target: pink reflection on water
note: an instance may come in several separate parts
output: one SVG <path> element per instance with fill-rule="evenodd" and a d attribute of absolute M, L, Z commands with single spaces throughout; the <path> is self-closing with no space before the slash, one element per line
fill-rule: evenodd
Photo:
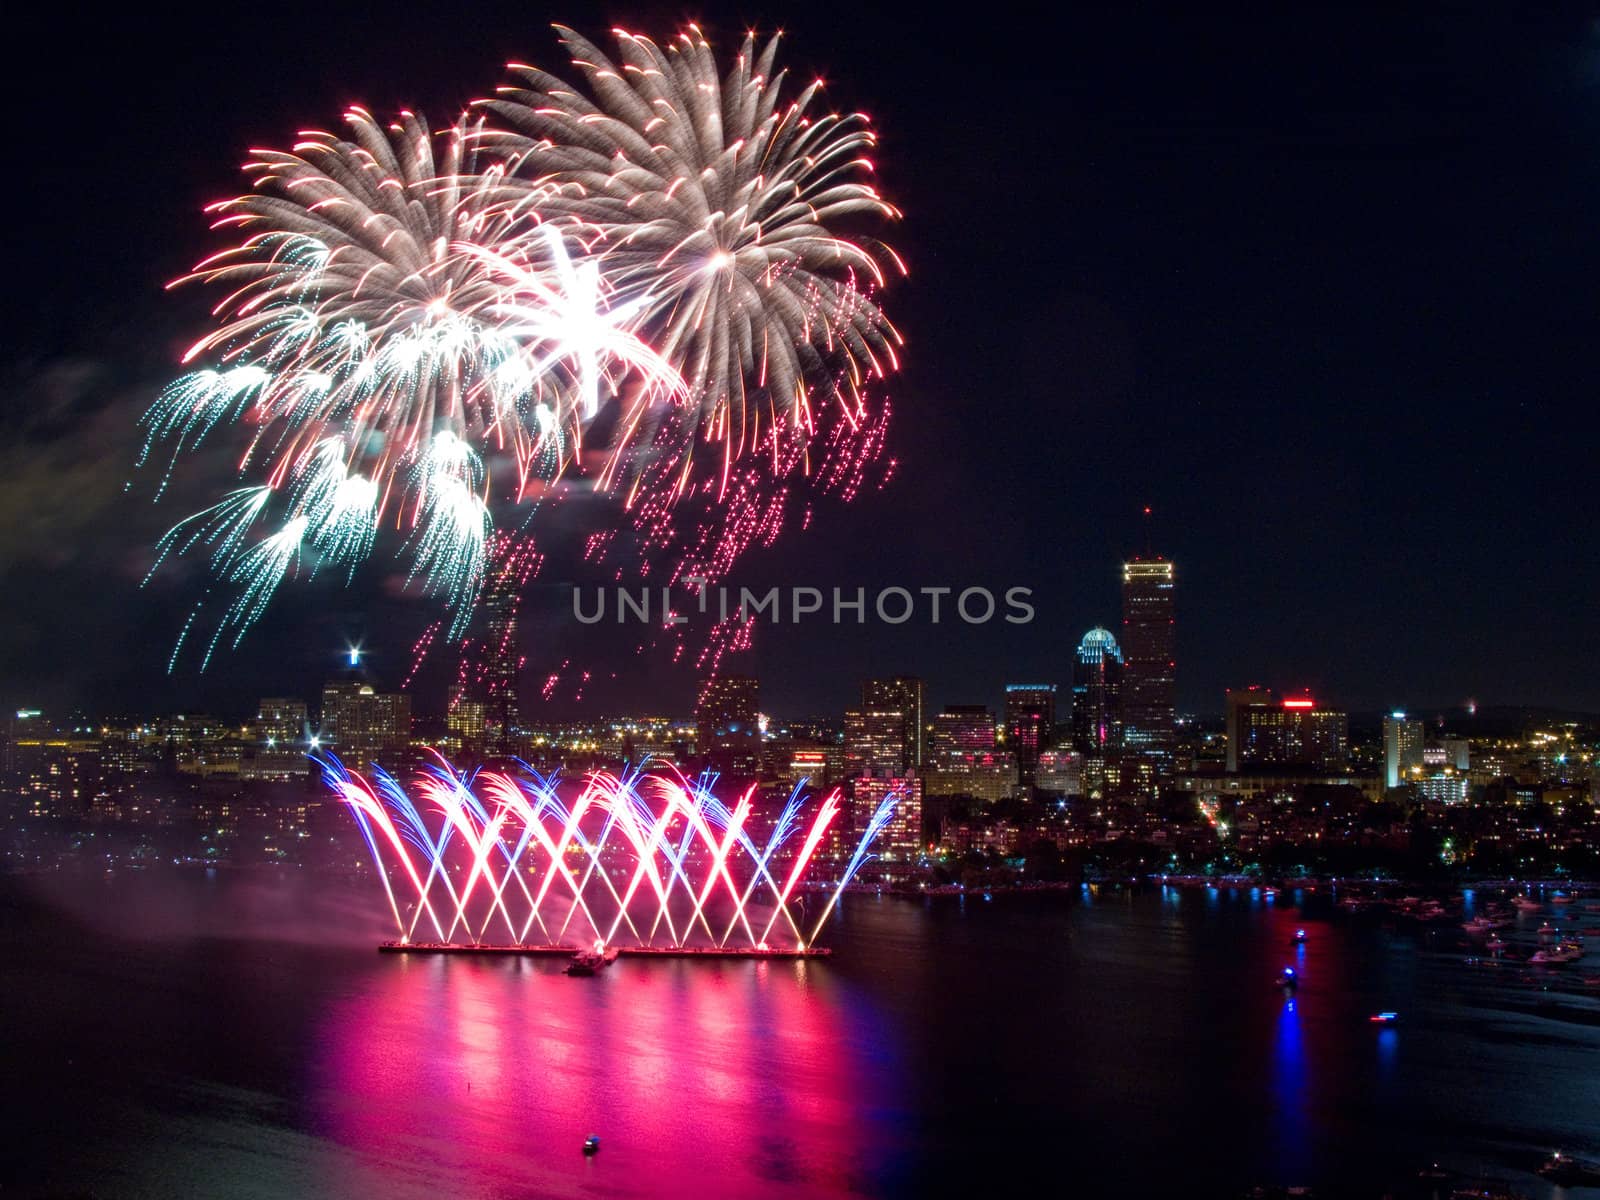
<path fill-rule="evenodd" d="M 568 978 L 561 959 L 456 959 L 420 956 L 384 957 L 328 1015 L 313 1072 L 320 1130 L 387 1176 L 386 1185 L 446 1189 L 444 1194 L 704 1196 L 841 1195 L 860 1188 L 873 1132 L 861 1118 L 866 1054 L 877 1054 L 843 1010 L 849 990 L 818 963 L 621 961 L 595 978 Z M 603 1150 L 590 1160 L 580 1150 L 588 1133 L 600 1134 Z"/>

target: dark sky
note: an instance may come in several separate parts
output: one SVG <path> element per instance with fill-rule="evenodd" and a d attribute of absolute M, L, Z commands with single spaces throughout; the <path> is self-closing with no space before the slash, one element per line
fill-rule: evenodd
<path fill-rule="evenodd" d="M 902 670 L 926 676 L 936 701 L 997 700 L 1005 679 L 1067 679 L 1071 650 L 1086 627 L 1118 620 L 1117 562 L 1146 542 L 1139 509 L 1153 505 L 1150 544 L 1179 563 L 1179 702 L 1214 711 L 1230 683 L 1306 686 L 1352 708 L 1532 702 L 1600 710 L 1595 515 L 1600 245 L 1600 36 L 1592 12 L 1460 6 L 1402 15 L 1347 11 L 1113 13 L 987 9 L 983 24 L 815 5 L 713 9 L 496 3 L 351 5 L 329 1 L 86 14 L 58 4 L 12 16 L 8 148 L 12 155 L 0 459 L 0 699 L 103 712 L 201 706 L 240 711 L 259 693 L 310 692 L 350 637 L 365 641 L 381 683 L 397 683 L 427 610 L 366 587 L 288 589 L 268 619 L 202 677 L 190 661 L 169 678 L 166 658 L 198 585 L 180 570 L 140 590 L 150 545 L 182 508 L 123 491 L 137 447 L 135 420 L 204 320 L 205 296 L 161 290 L 210 245 L 199 206 L 236 191 L 244 150 L 335 123 L 345 104 L 422 107 L 439 122 L 498 82 L 507 58 L 563 68 L 549 20 L 599 35 L 616 23 L 667 38 L 681 17 L 698 17 L 725 51 L 747 23 L 787 30 L 786 62 L 827 76 L 834 104 L 868 110 L 881 131 L 881 183 L 908 215 L 891 237 L 913 272 L 886 299 L 908 342 L 891 439 L 902 469 L 887 490 L 821 509 L 811 530 L 751 559 L 735 583 L 1031 586 L 1039 616 L 1031 627 L 763 630 L 749 667 L 763 678 L 764 706 L 778 712 L 842 709 L 862 674 Z M 689 675 L 634 659 L 629 646 L 582 648 L 598 675 L 588 707 L 687 709 Z M 535 599 L 534 661 L 547 662 L 571 636 L 557 572 Z"/>

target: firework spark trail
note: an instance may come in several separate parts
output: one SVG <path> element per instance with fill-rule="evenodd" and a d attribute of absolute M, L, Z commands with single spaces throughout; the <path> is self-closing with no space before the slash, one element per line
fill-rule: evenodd
<path fill-rule="evenodd" d="M 892 819 L 896 808 L 904 798 L 904 789 L 898 787 L 891 790 L 879 804 L 871 817 L 826 904 L 810 936 L 813 940 L 822 929 L 843 891 L 869 857 L 869 849 Z"/>
<path fill-rule="evenodd" d="M 536 925 L 548 944 L 560 944 L 574 919 L 581 917 L 591 938 L 611 945 L 625 930 L 637 947 L 657 946 L 663 928 L 667 947 L 682 948 L 697 928 L 716 947 L 726 947 L 739 928 L 750 948 L 763 948 L 778 921 L 786 921 L 800 950 L 814 942 L 843 887 L 867 858 L 870 844 L 883 830 L 899 798 L 892 795 L 879 806 L 809 938 L 795 922 L 788 903 L 841 808 L 837 791 L 824 797 L 809 822 L 802 822 L 803 792 L 796 788 L 760 847 L 748 829 L 754 813 L 754 791 L 745 791 L 731 810 L 712 793 L 708 777 L 691 784 L 673 775 L 590 775 L 569 811 L 559 800 L 555 777 L 520 778 L 489 771 L 473 781 L 441 759 L 421 772 L 416 788 L 421 807 L 389 775 L 375 768 L 368 780 L 329 757 L 320 761 L 329 786 L 350 809 L 377 867 L 402 941 L 414 941 L 418 921 L 426 917 L 441 944 L 461 936 L 481 945 L 491 925 L 507 929 L 512 944 L 524 945 Z M 554 933 L 542 910 L 556 876 L 563 878 L 572 903 Z M 771 893 L 774 908 L 757 934 L 748 908 L 763 886 Z M 712 903 L 729 905 L 732 917 L 719 937 L 706 917 Z M 409 883 L 415 908 L 407 920 L 399 893 Z M 588 859 L 582 876 L 567 860 L 571 849 Z M 771 868 L 780 855 L 788 865 L 780 885 Z M 610 878 L 625 873 L 629 882 L 620 891 Z M 545 876 L 534 891 L 524 874 Z M 604 824 L 597 837 L 581 827 Z"/>
<path fill-rule="evenodd" d="M 208 209 L 226 244 L 184 277 L 219 290 L 214 327 L 183 356 L 192 369 L 169 386 L 146 413 L 142 465 L 170 446 L 157 497 L 187 455 L 229 434 L 244 488 L 173 528 L 157 546 L 157 560 L 204 548 L 214 576 L 238 590 L 210 644 L 242 637 L 291 573 L 312 576 L 325 563 L 352 575 L 396 529 L 411 579 L 450 610 L 439 628 L 459 642 L 493 565 L 497 524 L 522 533 L 539 505 L 592 488 L 630 514 L 641 556 L 616 573 L 724 576 L 750 547 L 771 544 L 787 522 L 797 478 L 849 499 L 880 455 L 888 408 L 870 393 L 898 364 L 899 335 L 878 306 L 877 292 L 904 268 L 891 249 L 848 228 L 899 216 L 872 186 L 874 135 L 866 116 L 825 111 L 820 80 L 790 92 L 772 41 L 745 40 L 724 72 L 696 26 L 664 44 L 619 31 L 619 66 L 572 30 L 557 28 L 589 95 L 534 67 L 513 67 L 514 82 L 441 131 L 409 110 L 387 125 L 359 106 L 347 112 L 343 133 L 302 132 L 289 150 L 254 149 L 244 168 L 253 190 Z M 592 467 L 582 457 L 586 425 L 616 400 L 610 440 Z M 478 460 L 441 473 L 437 458 L 459 445 Z"/>
<path fill-rule="evenodd" d="M 835 791 L 826 798 L 807 835 L 805 843 L 796 858 L 778 900 L 777 908 L 762 931 L 760 944 L 765 945 L 779 914 L 788 915 L 787 901 L 814 853 L 839 811 L 840 803 L 839 793 Z M 806 945 L 802 938 L 799 944 Z"/>

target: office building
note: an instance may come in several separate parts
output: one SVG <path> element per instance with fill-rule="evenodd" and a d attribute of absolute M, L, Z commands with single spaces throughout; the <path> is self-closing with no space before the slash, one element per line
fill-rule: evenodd
<path fill-rule="evenodd" d="M 1175 716 L 1175 564 L 1160 557 L 1132 559 L 1124 564 L 1122 585 L 1123 623 L 1120 647 L 1122 654 L 1122 742 L 1125 755 L 1140 761 L 1141 773 L 1163 774 L 1170 768 L 1176 739 Z"/>
<path fill-rule="evenodd" d="M 994 714 L 985 705 L 948 705 L 932 719 L 927 751 L 931 765 L 939 769 L 949 769 L 974 763 L 995 754 L 997 747 L 997 730 Z"/>
<path fill-rule="evenodd" d="M 468 697 L 466 702 L 481 701 L 483 705 L 483 728 L 480 736 L 485 750 L 490 754 L 507 755 L 517 751 L 516 739 L 520 730 L 519 684 L 523 663 L 517 620 L 522 578 L 517 569 L 518 559 L 514 557 L 510 562 L 498 564 L 491 574 L 481 604 L 481 617 L 484 628 L 481 695 Z"/>
<path fill-rule="evenodd" d="M 1230 772 L 1259 767 L 1294 767 L 1337 774 L 1348 768 L 1348 714 L 1303 695 L 1279 699 L 1269 688 L 1253 686 L 1228 691 L 1226 712 L 1227 768 Z"/>
<path fill-rule="evenodd" d="M 378 693 L 371 685 L 352 680 L 332 681 L 324 686 L 319 741 L 324 746 L 331 746 L 344 765 L 352 769 L 365 770 L 376 764 L 398 770 L 409 753 L 411 722 L 411 697 L 403 693 Z"/>
<path fill-rule="evenodd" d="M 925 686 L 921 679 L 912 677 L 894 677 L 867 680 L 862 683 L 861 711 L 899 711 L 903 716 L 903 766 L 905 770 L 913 770 L 924 766 L 926 733 Z"/>
<path fill-rule="evenodd" d="M 478 750 L 484 748 L 489 706 L 482 698 L 474 698 L 463 688 L 458 688 L 453 691 L 447 707 L 446 720 L 447 732 L 466 750 Z"/>
<path fill-rule="evenodd" d="M 1396 711 L 1385 718 L 1383 726 L 1384 762 L 1384 778 L 1386 786 L 1392 788 L 1415 780 L 1422 771 L 1425 736 L 1423 721 L 1408 717 L 1404 712 Z"/>
<path fill-rule="evenodd" d="M 307 756 L 312 750 L 309 741 L 308 707 L 305 701 L 296 698 L 270 697 L 259 700 L 252 738 L 242 749 L 239 767 L 239 778 L 249 780 L 285 780 L 306 776 L 311 765 Z"/>
<path fill-rule="evenodd" d="M 724 773 L 741 776 L 754 776 L 759 772 L 761 761 L 761 735 L 758 702 L 758 681 L 753 677 L 738 675 L 714 676 L 705 682 L 695 713 L 699 754 L 709 767 Z"/>
<path fill-rule="evenodd" d="M 852 709 L 844 713 L 844 751 L 846 772 L 851 776 L 898 777 L 907 773 L 907 718 L 905 712 L 897 708 L 888 710 Z"/>
<path fill-rule="evenodd" d="M 1121 743 L 1121 697 L 1123 658 L 1114 636 L 1103 627 L 1096 627 L 1085 634 L 1076 651 L 1072 691 L 1071 727 L 1073 748 L 1085 757 L 1105 758 L 1116 753 Z"/>
<path fill-rule="evenodd" d="M 1006 687 L 1004 716 L 1007 748 L 1016 758 L 1020 782 L 1026 785 L 1032 784 L 1039 754 L 1053 742 L 1056 719 L 1056 684 L 1013 684 Z"/>
<path fill-rule="evenodd" d="M 1036 767 L 1035 786 L 1041 792 L 1062 796 L 1075 796 L 1083 794 L 1083 783 L 1084 756 L 1075 749 L 1056 748 L 1042 752 Z"/>
<path fill-rule="evenodd" d="M 101 790 L 102 778 L 100 741 L 98 737 L 66 735 L 25 727 L 14 737 L 10 748 L 12 772 L 10 790 L 22 803 L 22 814 L 31 817 L 54 818 L 79 818 L 88 814 L 92 803 Z"/>

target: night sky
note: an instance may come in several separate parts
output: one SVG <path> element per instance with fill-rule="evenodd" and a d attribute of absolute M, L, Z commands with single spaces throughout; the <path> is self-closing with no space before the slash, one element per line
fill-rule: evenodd
<path fill-rule="evenodd" d="M 346 104 L 423 108 L 438 125 L 497 83 L 513 57 L 567 72 L 548 22 L 559 19 L 599 38 L 616 23 L 665 39 L 689 16 L 727 53 L 746 24 L 786 29 L 786 64 L 826 76 L 834 105 L 869 111 L 880 133 L 880 183 L 908 215 L 888 236 L 912 268 L 885 300 L 909 344 L 893 387 L 895 480 L 851 505 L 823 504 L 811 529 L 747 560 L 735 584 L 1031 586 L 1039 615 L 1033 626 L 765 629 L 742 667 L 762 676 L 764 707 L 779 713 L 842 710 L 862 675 L 905 670 L 928 678 L 935 702 L 997 701 L 1005 680 L 1069 680 L 1071 650 L 1087 627 L 1119 620 L 1118 562 L 1147 543 L 1179 564 L 1179 705 L 1215 712 L 1226 686 L 1253 681 L 1314 692 L 1356 710 L 1525 702 L 1600 711 L 1599 562 L 1593 532 L 1600 322 L 1600 31 L 1591 12 L 1533 16 L 1509 6 L 1405 16 L 1287 10 L 1278 16 L 992 12 L 985 24 L 880 16 L 855 5 L 713 9 L 483 3 L 348 5 L 327 1 L 85 16 L 62 4 L 14 14 L 7 145 L 12 156 L 0 456 L 0 701 L 104 713 L 202 707 L 242 713 L 259 694 L 311 694 L 350 639 L 366 644 L 379 683 L 397 685 L 429 610 L 377 581 L 286 587 L 266 620 L 202 676 L 191 659 L 169 678 L 166 658 L 200 581 L 179 569 L 140 589 L 153 542 L 201 491 L 152 505 L 148 487 L 125 493 L 139 441 L 134 422 L 205 322 L 206 292 L 161 289 L 213 246 L 198 209 L 237 190 L 247 147 L 287 144 L 299 128 L 333 128 Z M 528 714 L 689 708 L 689 673 L 573 639 L 595 683 Z M 530 655 L 544 664 L 573 636 L 559 568 L 530 600 Z M 430 675 L 418 707 L 440 709 L 443 687 Z"/>

